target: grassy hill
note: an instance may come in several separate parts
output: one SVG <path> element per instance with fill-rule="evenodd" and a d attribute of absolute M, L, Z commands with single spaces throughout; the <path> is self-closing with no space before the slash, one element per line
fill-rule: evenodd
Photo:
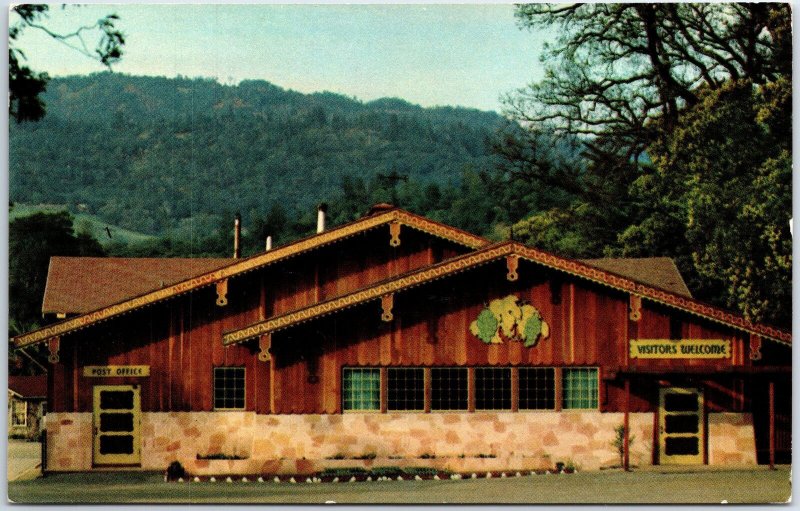
<path fill-rule="evenodd" d="M 154 236 L 122 228 L 108 223 L 95 215 L 84 213 L 73 213 L 75 231 L 89 233 L 104 246 L 108 246 L 114 243 L 131 244 L 144 242 L 152 240 Z M 54 213 L 68 210 L 67 205 L 41 204 L 37 205 L 21 204 L 15 204 L 9 213 L 9 221 L 37 213 Z M 110 231 L 111 236 L 107 233 L 106 227 Z"/>
<path fill-rule="evenodd" d="M 240 211 L 247 225 L 265 216 L 276 203 L 293 216 L 312 209 L 317 202 L 336 196 L 345 177 L 357 177 L 367 180 L 396 172 L 423 186 L 430 183 L 449 186 L 457 185 L 464 169 L 491 169 L 493 162 L 486 141 L 504 121 L 494 113 L 458 108 L 423 108 L 392 97 L 366 103 L 334 93 L 300 94 L 263 81 L 245 81 L 234 87 L 206 79 L 140 77 L 103 73 L 51 80 L 46 94 L 47 114 L 43 121 L 10 126 L 10 200 L 25 204 L 64 204 L 94 229 L 100 225 L 103 239 L 105 225 L 115 225 L 121 236 L 152 235 L 186 232 L 189 223 L 196 232 L 228 221 L 233 212 Z"/>

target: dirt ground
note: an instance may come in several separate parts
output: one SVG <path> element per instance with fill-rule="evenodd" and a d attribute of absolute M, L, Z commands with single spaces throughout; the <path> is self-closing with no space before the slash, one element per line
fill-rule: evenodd
<path fill-rule="evenodd" d="M 40 476 L 41 458 L 41 443 L 37 442 L 29 442 L 21 440 L 15 440 L 9 439 L 7 445 L 7 477 L 9 481 L 34 478 Z"/>
<path fill-rule="evenodd" d="M 345 503 L 582 503 L 586 504 L 631 503 L 784 503 L 791 498 L 791 467 L 785 466 L 772 471 L 762 467 L 738 470 L 654 469 L 626 473 L 615 471 L 584 472 L 566 475 L 546 475 L 485 479 L 369 482 L 359 483 L 296 484 L 267 482 L 165 483 L 161 474 L 123 472 L 80 474 L 55 474 L 33 480 L 8 482 L 8 498 L 17 503 L 251 503 L 299 503 L 320 504 L 328 502 Z"/>

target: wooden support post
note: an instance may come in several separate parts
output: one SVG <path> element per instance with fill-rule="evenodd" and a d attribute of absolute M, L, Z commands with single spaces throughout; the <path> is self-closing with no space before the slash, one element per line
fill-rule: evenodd
<path fill-rule="evenodd" d="M 630 427 L 629 423 L 630 399 L 630 379 L 626 378 L 624 382 L 625 401 L 624 404 L 624 420 L 623 459 L 623 471 L 629 471 L 629 465 L 630 455 L 629 451 L 630 445 Z"/>
<path fill-rule="evenodd" d="M 431 413 L 432 393 L 432 372 L 430 367 L 423 368 L 423 374 L 424 382 L 423 386 L 424 390 L 424 413 Z"/>
<path fill-rule="evenodd" d="M 270 382 L 269 405 L 269 414 L 277 414 L 276 397 L 276 388 L 275 390 L 277 376 L 275 368 L 276 360 L 274 356 L 271 356 L 269 363 L 269 378 Z"/>
<path fill-rule="evenodd" d="M 769 466 L 772 471 L 775 467 L 775 394 L 774 381 L 769 381 Z"/>
<path fill-rule="evenodd" d="M 475 380 L 475 368 L 470 366 L 467 370 L 467 375 L 468 379 L 467 383 L 468 393 L 468 412 L 475 412 L 476 393 Z"/>
<path fill-rule="evenodd" d="M 516 413 L 519 409 L 519 369 L 516 367 L 511 367 L 511 411 Z"/>
<path fill-rule="evenodd" d="M 554 411 L 561 411 L 563 404 L 562 381 L 562 368 L 557 366 L 554 370 L 554 386 L 555 396 Z"/>
<path fill-rule="evenodd" d="M 388 409 L 388 367 L 380 367 L 380 392 L 379 396 L 380 404 L 380 409 L 381 413 L 387 413 Z"/>

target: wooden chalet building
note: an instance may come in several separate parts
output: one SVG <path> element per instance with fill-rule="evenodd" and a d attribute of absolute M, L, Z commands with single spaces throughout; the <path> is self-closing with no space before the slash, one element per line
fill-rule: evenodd
<path fill-rule="evenodd" d="M 377 207 L 359 220 L 247 258 L 195 260 L 52 258 L 43 310 L 65 319 L 13 339 L 17 347 L 48 342 L 51 363 L 47 384 L 47 468 L 52 471 L 82 471 L 124 466 L 161 471 L 176 459 L 193 474 L 306 473 L 328 467 L 366 465 L 432 466 L 462 471 L 548 468 L 560 461 L 588 470 L 620 463 L 613 444 L 618 426 L 627 425 L 626 461 L 633 465 L 688 463 L 720 465 L 788 462 L 790 454 L 791 334 L 693 299 L 671 260 L 665 258 L 570 260 L 511 241 L 496 243 L 393 207 Z"/>

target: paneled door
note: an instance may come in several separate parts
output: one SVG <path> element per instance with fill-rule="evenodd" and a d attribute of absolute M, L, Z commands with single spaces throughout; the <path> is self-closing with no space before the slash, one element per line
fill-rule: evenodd
<path fill-rule="evenodd" d="M 702 389 L 696 388 L 670 387 L 660 389 L 659 427 L 660 447 L 660 464 L 702 464 L 704 448 L 704 406 Z"/>
<path fill-rule="evenodd" d="M 93 464 L 98 465 L 135 465 L 140 463 L 140 424 L 141 420 L 140 405 L 140 390 L 138 385 L 99 385 L 93 387 Z"/>

